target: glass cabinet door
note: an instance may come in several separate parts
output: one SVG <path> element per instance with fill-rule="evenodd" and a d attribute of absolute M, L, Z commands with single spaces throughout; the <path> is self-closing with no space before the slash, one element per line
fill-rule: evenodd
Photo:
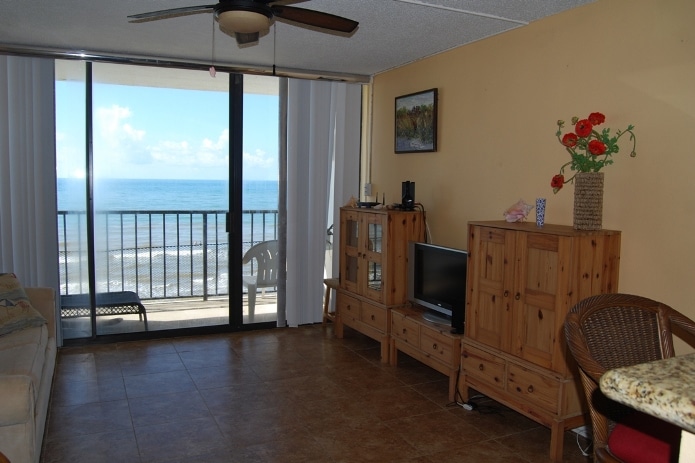
<path fill-rule="evenodd" d="M 360 228 L 359 215 L 351 212 L 347 212 L 342 215 L 341 232 L 341 239 L 343 243 L 342 249 L 344 254 L 341 258 L 341 279 L 346 290 L 358 292 L 360 278 L 359 275 L 359 262 L 360 252 L 359 248 Z"/>
<path fill-rule="evenodd" d="M 364 260 L 363 272 L 360 276 L 364 295 L 378 302 L 382 301 L 383 282 L 382 277 L 382 253 L 385 245 L 383 232 L 384 230 L 384 220 L 385 216 L 381 214 L 365 214 L 364 218 L 365 236 L 363 252 Z"/>

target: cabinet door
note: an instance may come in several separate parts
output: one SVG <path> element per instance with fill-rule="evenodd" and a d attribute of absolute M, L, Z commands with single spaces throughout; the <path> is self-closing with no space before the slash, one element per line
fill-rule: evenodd
<path fill-rule="evenodd" d="M 387 249 L 386 236 L 384 232 L 387 225 L 387 216 L 383 214 L 363 213 L 361 227 L 362 236 L 361 247 L 361 258 L 359 279 L 361 279 L 361 294 L 376 302 L 383 302 L 384 275 L 384 271 L 382 263 L 384 250 Z"/>
<path fill-rule="evenodd" d="M 396 310 L 392 311 L 392 325 L 391 336 L 396 339 L 412 346 L 415 348 L 420 348 L 419 340 L 420 330 L 420 325 L 410 318 L 401 313 Z"/>
<path fill-rule="evenodd" d="M 560 362 L 564 319 L 567 313 L 568 283 L 571 264 L 571 239 L 549 234 L 517 232 L 516 255 L 520 264 L 517 269 L 514 287 L 519 289 L 520 297 L 516 301 L 512 313 L 513 340 L 512 353 L 519 357 L 549 369 L 561 368 Z"/>
<path fill-rule="evenodd" d="M 340 249 L 342 254 L 340 257 L 340 273 L 341 287 L 346 290 L 355 293 L 359 293 L 359 276 L 360 258 L 359 241 L 361 233 L 360 226 L 359 213 L 355 211 L 347 211 L 343 210 L 341 213 L 341 233 L 340 238 L 341 244 Z"/>
<path fill-rule="evenodd" d="M 468 281 L 469 295 L 467 303 L 465 332 L 466 336 L 485 344 L 505 351 L 509 350 L 511 342 L 511 319 L 510 315 L 515 298 L 520 298 L 520 294 L 513 292 L 515 232 L 492 227 L 471 226 L 469 238 L 469 262 Z"/>

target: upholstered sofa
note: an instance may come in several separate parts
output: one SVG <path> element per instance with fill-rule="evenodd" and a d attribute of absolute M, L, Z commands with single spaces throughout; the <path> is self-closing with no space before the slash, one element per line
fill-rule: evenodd
<path fill-rule="evenodd" d="M 48 288 L 25 288 L 26 295 L 35 309 L 45 318 L 46 322 L 37 323 L 0 335 L 0 451 L 13 463 L 35 463 L 39 462 L 57 353 L 55 316 L 56 306 L 55 290 Z"/>

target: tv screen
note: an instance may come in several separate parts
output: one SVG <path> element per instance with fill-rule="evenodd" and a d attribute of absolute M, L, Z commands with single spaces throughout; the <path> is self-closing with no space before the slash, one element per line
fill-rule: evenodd
<path fill-rule="evenodd" d="M 466 276 L 468 257 L 467 251 L 425 243 L 415 242 L 409 242 L 408 285 L 409 301 L 420 306 L 430 312 L 425 314 L 425 318 L 435 322 L 448 323 L 458 332 L 462 332 L 463 328 L 466 296 Z"/>

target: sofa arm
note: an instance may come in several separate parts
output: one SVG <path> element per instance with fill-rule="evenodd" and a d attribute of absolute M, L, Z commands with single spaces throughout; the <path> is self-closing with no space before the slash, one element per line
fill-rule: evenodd
<path fill-rule="evenodd" d="M 53 288 L 43 287 L 25 287 L 25 291 L 30 300 L 32 305 L 47 321 L 50 338 L 56 336 L 55 320 L 56 318 L 56 304 L 55 291 Z"/>
<path fill-rule="evenodd" d="M 34 411 L 34 386 L 29 376 L 23 375 L 0 375 L 0 397 L 2 397 L 2 407 L 0 407 L 0 426 L 6 426 L 25 423 L 33 419 Z"/>

